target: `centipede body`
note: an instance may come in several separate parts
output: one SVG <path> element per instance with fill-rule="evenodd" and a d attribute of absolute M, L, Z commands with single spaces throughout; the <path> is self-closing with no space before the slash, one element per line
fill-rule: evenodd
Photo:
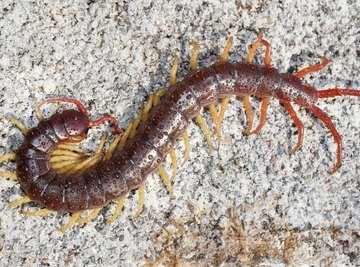
<path fill-rule="evenodd" d="M 166 155 L 170 152 L 178 138 L 182 137 L 190 121 L 199 116 L 201 110 L 205 107 L 209 107 L 216 122 L 216 127 L 220 125 L 223 114 L 214 114 L 213 105 L 220 100 L 224 100 L 233 95 L 244 99 L 244 104 L 248 96 L 256 96 L 263 99 L 262 114 L 262 122 L 265 123 L 268 98 L 273 97 L 283 103 L 299 130 L 298 145 L 293 149 L 293 153 L 302 145 L 303 127 L 290 103 L 295 103 L 308 109 L 326 124 L 330 130 L 337 144 L 337 161 L 330 173 L 334 172 L 341 166 L 341 137 L 328 116 L 316 106 L 317 99 L 345 95 L 360 96 L 360 90 L 334 88 L 328 90 L 318 91 L 311 86 L 302 83 L 301 78 L 308 73 L 322 69 L 327 63 L 324 58 L 322 63 L 305 69 L 296 75 L 288 73 L 281 73 L 276 69 L 270 66 L 269 44 L 260 36 L 250 52 L 246 63 L 228 63 L 225 51 L 219 62 L 205 68 L 193 69 L 183 80 L 177 83 L 172 82 L 171 86 L 152 109 L 145 120 L 137 127 L 133 136 L 129 138 L 122 149 L 117 149 L 109 159 L 105 159 L 94 166 L 83 171 L 67 175 L 54 171 L 50 160 L 50 156 L 60 143 L 81 140 L 84 136 L 88 128 L 94 125 L 89 119 L 85 111 L 67 110 L 61 113 L 57 113 L 47 119 L 42 121 L 34 128 L 28 131 L 22 146 L 16 151 L 17 167 L 16 175 L 23 191 L 28 198 L 49 210 L 75 213 L 90 209 L 102 208 L 112 201 L 117 201 L 127 195 L 129 191 L 140 187 L 145 181 L 148 175 L 159 169 Z M 265 67 L 251 63 L 254 54 L 259 45 L 264 45 L 267 49 L 265 60 Z M 255 133 L 261 129 L 260 124 Z"/>

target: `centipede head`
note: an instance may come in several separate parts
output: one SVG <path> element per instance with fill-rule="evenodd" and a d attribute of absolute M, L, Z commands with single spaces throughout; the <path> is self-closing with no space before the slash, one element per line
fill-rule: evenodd
<path fill-rule="evenodd" d="M 83 140 L 86 136 L 87 130 L 89 129 L 90 121 L 88 116 L 80 111 L 71 109 L 70 110 L 66 110 L 61 113 L 64 125 L 70 137 L 68 141 L 77 142 Z"/>

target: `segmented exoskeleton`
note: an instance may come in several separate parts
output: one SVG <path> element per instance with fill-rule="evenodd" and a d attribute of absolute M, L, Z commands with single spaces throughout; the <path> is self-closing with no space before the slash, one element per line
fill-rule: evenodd
<path fill-rule="evenodd" d="M 73 213 L 69 222 L 62 230 L 66 230 L 76 221 L 88 222 L 110 201 L 119 201 L 110 223 L 114 220 L 121 211 L 125 196 L 133 189 L 140 188 L 140 204 L 136 216 L 140 213 L 143 203 L 144 184 L 146 177 L 154 171 L 158 171 L 172 194 L 171 181 L 176 174 L 177 164 L 173 147 L 179 136 L 185 139 L 185 160 L 189 157 L 189 143 L 186 131 L 189 122 L 195 117 L 205 134 L 211 151 L 211 134 L 200 114 L 201 109 L 208 106 L 214 120 L 215 130 L 220 142 L 220 126 L 223 119 L 229 96 L 235 95 L 243 98 L 248 121 L 248 126 L 245 134 L 258 133 L 265 123 L 269 97 L 275 97 L 283 104 L 298 128 L 298 141 L 291 153 L 299 149 L 303 141 L 304 128 L 292 107 L 291 102 L 307 108 L 329 128 L 337 144 L 337 161 L 329 173 L 333 173 L 341 166 L 341 138 L 331 120 L 316 104 L 318 98 L 327 98 L 342 95 L 360 96 L 360 90 L 344 89 L 337 88 L 319 91 L 311 86 L 303 84 L 300 79 L 308 73 L 320 70 L 327 65 L 328 60 L 323 58 L 322 63 L 303 69 L 296 74 L 282 73 L 270 66 L 271 45 L 260 36 L 251 48 L 245 63 L 231 63 L 227 61 L 229 50 L 232 44 L 232 38 L 230 38 L 219 61 L 209 67 L 197 69 L 198 44 L 194 43 L 194 50 L 191 62 L 191 72 L 181 81 L 176 83 L 177 58 L 176 57 L 170 79 L 170 88 L 154 94 L 137 119 L 132 122 L 122 136 L 118 136 L 112 144 L 110 149 L 102 161 L 100 156 L 88 158 L 82 161 L 72 161 L 68 164 L 61 164 L 54 168 L 56 161 L 51 159 L 59 145 L 83 139 L 88 128 L 107 120 L 115 122 L 110 116 L 91 123 L 84 107 L 75 100 L 63 99 L 52 99 L 44 102 L 66 101 L 77 104 L 80 110 L 66 110 L 40 122 L 38 126 L 26 132 L 24 143 L 15 154 L 5 155 L 3 159 L 17 159 L 17 178 L 26 196 L 13 204 L 15 206 L 25 202 L 35 201 L 46 209 L 31 214 L 46 214 L 50 211 L 64 211 Z M 260 124 L 252 131 L 252 114 L 248 96 L 262 97 Z M 256 51 L 261 44 L 266 47 L 264 67 L 252 63 Z M 173 174 L 170 180 L 161 165 L 165 157 L 169 152 L 173 163 Z M 80 218 L 80 212 L 91 209 L 91 214 L 86 218 Z M 61 152 L 56 155 L 70 156 L 74 149 L 62 148 L 70 153 Z M 220 99 L 222 108 L 217 112 L 215 104 Z M 3 173 L 9 177 L 14 177 L 9 174 Z"/>

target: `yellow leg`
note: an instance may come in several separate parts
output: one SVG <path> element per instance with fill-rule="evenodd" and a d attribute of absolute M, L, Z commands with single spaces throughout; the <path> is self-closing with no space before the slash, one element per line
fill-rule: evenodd
<path fill-rule="evenodd" d="M 42 115 L 40 110 L 39 107 L 37 100 L 34 100 L 35 113 L 38 120 L 41 121 L 44 119 L 43 115 Z"/>
<path fill-rule="evenodd" d="M 228 41 L 221 56 L 220 57 L 220 61 L 224 62 L 228 60 L 229 52 L 230 48 L 231 49 L 233 42 L 233 38 L 234 37 L 230 36 Z"/>
<path fill-rule="evenodd" d="M 257 41 L 256 41 L 253 43 L 251 48 L 250 48 L 248 53 L 246 62 L 249 63 L 251 63 L 253 60 L 255 56 L 255 54 L 257 50 L 260 46 L 262 41 L 263 34 L 261 33 L 259 33 Z"/>
<path fill-rule="evenodd" d="M 17 207 L 23 204 L 23 203 L 27 203 L 31 201 L 31 200 L 28 196 L 24 196 L 26 197 L 23 197 L 15 201 L 9 203 L 9 207 Z"/>
<path fill-rule="evenodd" d="M 6 153 L 8 154 L 1 155 L 0 158 L 0 162 L 2 162 L 10 160 L 15 160 L 16 158 L 16 153 Z"/>
<path fill-rule="evenodd" d="M 56 229 L 59 230 L 57 231 L 64 232 L 73 226 L 78 219 L 79 219 L 81 212 L 76 212 L 72 214 L 68 222 L 64 227 Z"/>
<path fill-rule="evenodd" d="M 95 154 L 78 164 L 66 172 L 66 174 L 72 174 L 76 172 L 80 172 L 80 173 L 84 172 L 84 171 L 92 166 L 98 162 L 98 161 L 103 155 L 102 153 L 99 153 Z"/>
<path fill-rule="evenodd" d="M 178 56 L 176 55 L 175 54 L 173 64 L 170 75 L 170 85 L 172 86 L 176 84 L 176 76 L 178 68 Z"/>
<path fill-rule="evenodd" d="M 175 179 L 177 172 L 178 167 L 176 154 L 174 149 L 173 147 L 170 151 L 170 156 L 172 163 L 172 175 L 170 179 L 171 182 Z"/>
<path fill-rule="evenodd" d="M 65 173 L 63 172 L 65 169 L 69 170 L 71 165 L 72 166 L 73 166 L 82 162 L 83 159 L 79 158 L 80 159 L 69 160 L 61 162 L 52 163 L 52 167 L 55 171 L 61 173 Z"/>
<path fill-rule="evenodd" d="M 197 69 L 197 65 L 199 50 L 199 44 L 197 42 L 193 42 L 193 52 L 191 57 L 190 68 L 192 70 L 193 70 Z"/>
<path fill-rule="evenodd" d="M 57 149 L 67 150 L 83 153 L 87 153 L 91 152 L 91 150 L 87 150 L 81 149 L 77 147 L 76 148 L 76 144 L 67 143 L 63 143 L 58 145 Z"/>
<path fill-rule="evenodd" d="M 18 127 L 25 136 L 28 130 L 24 124 L 20 121 L 14 118 L 8 117 L 7 118 L 7 119 Z"/>
<path fill-rule="evenodd" d="M 53 163 L 68 161 L 81 159 L 83 156 L 78 154 L 77 156 L 61 155 L 63 156 L 53 156 L 50 158 L 50 162 Z"/>
<path fill-rule="evenodd" d="M 141 213 L 143 209 L 144 205 L 145 186 L 143 183 L 138 189 L 138 197 L 139 195 L 138 202 L 138 207 L 136 212 L 133 218 L 133 220 L 136 220 Z"/>
<path fill-rule="evenodd" d="M 153 105 L 153 103 L 154 95 L 152 95 L 154 94 L 150 95 L 149 99 L 146 105 L 142 111 L 141 114 L 141 121 L 146 121 L 148 118 L 148 114 Z"/>
<path fill-rule="evenodd" d="M 220 145 L 221 136 L 220 131 L 220 122 L 218 117 L 217 110 L 215 106 L 215 104 L 211 104 L 208 106 L 213 119 L 215 125 L 215 129 L 214 132 L 217 133 L 218 141 L 218 148 Z"/>
<path fill-rule="evenodd" d="M 173 194 L 173 190 L 171 182 L 167 174 L 162 165 L 160 165 L 159 169 L 158 167 L 158 172 L 164 183 L 166 185 L 169 192 L 170 197 L 170 201 L 172 200 Z"/>
<path fill-rule="evenodd" d="M 182 136 L 182 137 L 184 141 L 184 160 L 182 164 L 183 166 L 187 161 L 188 159 L 189 161 L 190 155 L 190 146 L 189 137 L 187 133 L 187 131 L 185 131 Z"/>
<path fill-rule="evenodd" d="M 166 92 L 167 91 L 166 88 L 161 88 L 160 90 L 155 93 L 153 102 L 153 106 L 157 106 L 157 105 L 160 101 L 160 99 Z"/>
<path fill-rule="evenodd" d="M 132 126 L 129 136 L 130 138 L 134 136 L 136 133 L 137 128 L 141 121 L 142 117 L 143 107 L 140 111 L 139 115 L 133 120 Z"/>
<path fill-rule="evenodd" d="M 88 214 L 89 215 L 83 218 L 80 217 L 77 221 L 79 223 L 87 223 L 89 222 L 99 214 L 102 208 L 96 208 L 94 209 Z"/>
<path fill-rule="evenodd" d="M 245 109 L 246 114 L 248 119 L 248 122 L 247 127 L 244 133 L 245 135 L 249 135 L 249 134 L 251 131 L 253 123 L 253 115 L 250 103 L 250 99 L 249 96 L 244 96 L 243 98 L 243 102 Z"/>
<path fill-rule="evenodd" d="M 36 211 L 32 211 L 22 210 L 21 213 L 28 216 L 46 216 L 52 213 L 53 213 L 55 212 L 50 210 L 43 208 L 45 209 L 41 209 Z"/>
<path fill-rule="evenodd" d="M 197 115 L 196 118 L 197 121 L 201 128 L 204 133 L 208 146 L 209 150 L 209 154 L 210 154 L 212 150 L 212 146 L 211 135 L 204 119 L 201 115 Z"/>
<path fill-rule="evenodd" d="M 78 157 L 83 155 L 84 154 L 79 154 L 79 153 L 67 150 L 60 149 L 56 149 L 56 151 L 55 149 L 51 155 L 52 156 L 63 156 Z"/>
<path fill-rule="evenodd" d="M 224 118 L 225 112 L 226 111 L 229 100 L 228 98 L 223 98 L 221 104 L 221 106 L 220 111 L 218 116 L 219 120 L 219 121 L 220 126 Z"/>
<path fill-rule="evenodd" d="M 93 156 L 95 157 L 92 157 L 92 161 L 91 161 L 78 171 L 81 173 L 82 173 L 86 171 L 86 170 L 91 168 L 97 164 L 101 161 L 104 155 L 103 153 L 99 153 Z"/>
<path fill-rule="evenodd" d="M 125 145 L 126 142 L 130 134 L 132 127 L 132 126 L 134 122 L 131 122 L 128 126 L 126 130 L 123 134 L 119 143 L 118 148 L 120 150 L 122 150 Z"/>
<path fill-rule="evenodd" d="M 111 143 L 108 148 L 105 154 L 105 160 L 109 160 L 112 157 L 115 150 L 118 145 L 119 141 L 120 142 L 122 135 L 117 135 Z"/>
<path fill-rule="evenodd" d="M 2 176 L 8 178 L 12 180 L 17 180 L 17 177 L 15 173 L 12 173 L 4 171 L 0 171 L 0 176 Z"/>
<path fill-rule="evenodd" d="M 104 223 L 106 224 L 110 224 L 116 220 L 121 213 L 122 210 L 125 202 L 125 198 L 127 197 L 123 196 L 118 202 L 116 206 L 115 210 L 111 217 Z"/>

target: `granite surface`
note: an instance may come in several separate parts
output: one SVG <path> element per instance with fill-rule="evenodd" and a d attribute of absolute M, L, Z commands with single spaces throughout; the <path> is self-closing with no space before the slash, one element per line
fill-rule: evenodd
<path fill-rule="evenodd" d="M 21 214 L 19 208 L 12 209 L 7 204 L 23 195 L 18 183 L 2 178 L 0 184 L 0 266 L 240 266 L 359 266 L 359 243 L 360 99 L 352 96 L 318 101 L 318 106 L 330 115 L 343 139 L 343 166 L 330 177 L 327 172 L 335 161 L 336 146 L 327 128 L 305 109 L 294 106 L 305 127 L 304 145 L 294 156 L 288 155 L 297 138 L 297 131 L 286 111 L 275 99 L 271 100 L 266 124 L 260 134 L 247 137 L 241 134 L 247 124 L 243 106 L 239 100 L 232 98 L 222 127 L 222 145 L 209 155 L 203 135 L 197 124 L 191 123 L 188 130 L 191 142 L 191 159 L 179 172 L 174 183 L 174 198 L 170 203 L 168 191 L 157 174 L 151 175 L 146 183 L 145 209 L 137 220 L 131 220 L 137 206 L 137 192 L 132 192 L 127 199 L 122 215 L 111 225 L 103 224 L 115 208 L 113 204 L 104 208 L 98 217 L 86 225 L 76 225 L 64 234 L 54 230 L 67 222 L 69 215 L 59 214 L 46 217 L 28 217 Z M 244 61 L 250 45 L 261 30 L 273 47 L 272 64 L 281 71 L 294 73 L 305 66 L 318 63 L 325 54 L 332 62 L 321 72 L 308 75 L 304 80 L 320 89 L 335 87 L 360 88 L 359 76 L 360 62 L 359 1 L 353 0 L 306 1 L 247 1 L 165 1 L 29 1 L 1 0 L 0 5 L 0 153 L 10 152 L 18 148 L 23 139 L 21 132 L 4 117 L 20 118 L 28 127 L 35 126 L 34 103 L 52 97 L 73 97 L 85 104 L 93 118 L 108 114 L 117 117 L 123 129 L 137 113 L 150 94 L 169 84 L 168 79 L 174 54 L 180 57 L 179 79 L 188 73 L 192 40 L 200 43 L 199 66 L 208 66 L 216 61 L 230 35 L 234 36 L 234 44 L 230 57 L 230 61 Z M 107 126 L 92 131 L 84 146 L 94 150 Z M 258 122 L 260 100 L 252 97 L 252 106 Z M 183 142 L 177 142 L 176 151 L 180 163 L 183 156 Z M 15 163 L 1 163 L 1 170 L 14 171 Z M 263 47 L 254 60 L 263 65 Z M 206 110 L 203 117 L 212 126 L 211 117 Z M 37 205 L 27 204 L 22 208 L 35 210 Z M 165 170 L 171 171 L 169 158 Z"/>

